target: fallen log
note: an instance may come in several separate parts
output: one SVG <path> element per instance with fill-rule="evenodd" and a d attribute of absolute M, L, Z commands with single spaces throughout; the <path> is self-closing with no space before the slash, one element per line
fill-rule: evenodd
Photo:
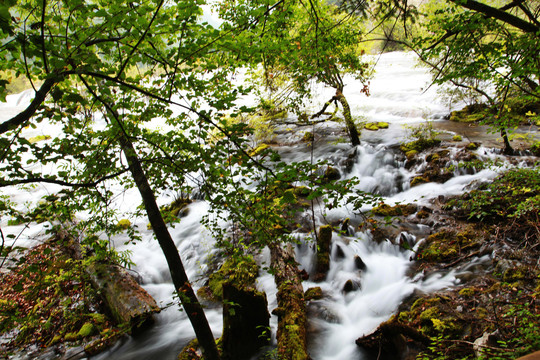
<path fill-rule="evenodd" d="M 144 329 L 153 323 L 153 315 L 162 311 L 156 302 L 147 291 L 140 286 L 133 275 L 123 268 L 115 264 L 95 262 L 92 262 L 86 266 L 85 271 L 89 276 L 92 286 L 99 292 L 111 315 L 118 324 L 128 324 L 131 333 L 136 333 Z M 77 260 L 83 260 L 84 253 L 80 243 L 64 232 L 56 234 L 55 241 L 73 258 Z"/>
<path fill-rule="evenodd" d="M 271 252 L 271 267 L 274 272 L 274 278 L 278 289 L 277 296 L 278 307 L 272 313 L 278 316 L 277 345 L 279 358 L 286 360 L 308 360 L 310 357 L 307 351 L 306 332 L 307 316 L 306 318 L 306 308 L 303 289 L 300 275 L 294 253 L 293 245 L 289 244 L 283 248 L 279 245 L 275 245 L 270 248 Z"/>
<path fill-rule="evenodd" d="M 99 290 L 113 318 L 120 324 L 129 324 L 132 333 L 138 332 L 146 328 L 153 323 L 153 314 L 157 313 L 161 310 L 155 301 L 135 280 L 134 276 L 118 265 L 110 264 L 95 263 L 86 267 L 92 283 L 95 288 Z"/>

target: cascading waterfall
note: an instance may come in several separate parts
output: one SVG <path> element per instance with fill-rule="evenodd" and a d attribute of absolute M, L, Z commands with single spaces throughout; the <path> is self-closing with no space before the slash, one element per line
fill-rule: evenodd
<path fill-rule="evenodd" d="M 365 131 L 362 135 L 363 143 L 356 150 L 354 162 L 347 173 L 339 163 L 351 152 L 350 145 L 335 142 L 341 129 L 341 124 L 325 123 L 316 125 L 314 132 L 317 136 L 313 151 L 315 159 L 325 159 L 335 163 L 345 177 L 359 177 L 361 190 L 378 192 L 390 203 L 424 202 L 439 195 L 459 194 L 472 180 L 492 177 L 496 174 L 487 170 L 473 175 L 460 175 L 443 184 L 428 183 L 412 188 L 408 185 L 412 174 L 396 156 L 396 146 L 404 137 L 403 124 L 419 123 L 426 116 L 437 118 L 448 110 L 436 100 L 435 87 L 424 92 L 430 78 L 425 69 L 414 67 L 413 55 L 404 53 L 388 53 L 377 57 L 377 73 L 371 84 L 371 96 L 367 98 L 360 93 L 361 86 L 350 81 L 344 92 L 355 114 L 362 114 L 367 121 L 384 121 L 390 123 L 390 128 L 372 133 Z M 393 314 L 403 299 L 417 289 L 428 292 L 454 285 L 458 281 L 454 273 L 412 279 L 406 275 L 413 253 L 388 242 L 378 244 L 370 240 L 370 233 L 354 231 L 351 227 L 348 236 L 333 235 L 331 265 L 326 281 L 319 283 L 305 282 L 304 287 L 320 286 L 324 293 L 324 299 L 311 301 L 309 305 L 310 327 L 310 352 L 315 360 L 362 359 L 362 354 L 355 344 L 355 339 L 371 331 Z M 150 230 L 146 230 L 147 220 L 141 218 L 135 223 L 142 232 L 143 240 L 135 245 L 125 245 L 122 237 L 113 240 L 120 250 L 131 250 L 136 272 L 141 276 L 145 288 L 165 309 L 156 318 L 156 324 L 144 334 L 125 340 L 94 359 L 174 359 L 185 344 L 195 336 L 186 315 L 180 311 L 172 295 L 173 289 L 164 257 Z M 208 203 L 197 201 L 189 205 L 189 214 L 170 231 L 182 257 L 188 275 L 195 287 L 202 286 L 208 257 L 215 254 L 213 237 L 199 222 L 208 210 Z M 309 160 L 312 155 L 307 145 L 290 140 L 301 137 L 304 128 L 297 131 L 282 131 L 278 136 L 278 141 L 289 138 L 288 145 L 276 148 L 287 161 Z M 271 275 L 263 273 L 258 282 L 261 289 L 267 292 L 270 310 L 276 307 L 276 288 Z M 23 92 L 22 97 L 10 96 L 7 104 L 0 105 L 2 119 L 8 118 L 28 100 L 28 94 Z M 313 246 L 308 240 L 296 250 L 302 268 L 308 271 L 313 268 Z M 324 219 L 318 211 L 317 221 L 320 226 L 326 221 L 337 221 L 356 216 L 344 207 L 328 211 Z M 211 307 L 205 311 L 215 335 L 220 336 L 222 330 L 221 308 Z M 135 189 L 116 199 L 119 209 L 128 209 L 138 205 L 139 199 Z M 343 285 L 350 280 L 359 287 L 355 291 L 343 292 Z M 321 89 L 320 102 L 327 101 L 333 90 Z M 360 257 L 367 267 L 361 271 L 355 263 L 355 256 Z M 263 251 L 260 260 L 269 263 L 267 252 Z M 8 231 L 16 233 L 21 227 L 8 227 Z M 15 194 L 23 203 L 25 197 L 36 196 Z M 275 331 L 277 321 L 273 315 L 271 323 Z M 41 229 L 30 229 L 35 233 Z"/>

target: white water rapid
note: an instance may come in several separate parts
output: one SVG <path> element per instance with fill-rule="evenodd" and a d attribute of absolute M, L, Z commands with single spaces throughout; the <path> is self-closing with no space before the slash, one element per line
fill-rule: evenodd
<path fill-rule="evenodd" d="M 453 273 L 411 279 L 407 274 L 413 253 L 387 242 L 379 244 L 370 241 L 370 235 L 351 228 L 348 236 L 333 235 L 331 267 L 326 281 L 321 283 L 305 282 L 303 287 L 322 286 L 324 299 L 311 301 L 309 305 L 310 327 L 310 353 L 314 360 L 359 360 L 365 357 L 354 343 L 357 338 L 373 330 L 396 311 L 401 301 L 416 290 L 428 292 L 455 285 L 459 281 Z M 394 154 L 392 147 L 405 139 L 403 125 L 424 121 L 426 117 L 436 119 L 449 110 L 436 99 L 435 87 L 423 92 L 428 86 L 429 77 L 424 68 L 415 67 L 414 56 L 404 53 L 388 53 L 376 58 L 377 72 L 370 85 L 371 97 L 360 94 L 361 85 L 350 81 L 344 90 L 354 115 L 363 115 L 366 121 L 384 121 L 390 123 L 390 129 L 374 132 L 362 131 L 362 144 L 357 148 L 358 155 L 348 175 L 340 168 L 344 176 L 360 178 L 362 190 L 377 191 L 386 197 L 388 203 L 399 202 L 423 203 L 440 195 L 458 194 L 473 180 L 495 176 L 494 172 L 486 171 L 472 175 L 460 175 L 443 184 L 425 184 L 410 189 L 408 183 L 414 174 L 406 170 Z M 95 360 L 160 360 L 175 359 L 182 347 L 195 336 L 186 315 L 175 304 L 159 313 L 155 326 L 145 333 L 121 342 L 106 352 L 94 357 Z M 189 277 L 197 288 L 203 284 L 207 258 L 214 253 L 212 236 L 200 223 L 202 216 L 207 213 L 208 205 L 201 200 L 190 205 L 188 215 L 171 230 Z M 135 223 L 142 232 L 143 240 L 134 245 L 123 245 L 124 238 L 114 239 L 118 249 L 131 249 L 136 271 L 142 278 L 144 288 L 163 306 L 175 301 L 172 296 L 173 289 L 165 260 L 158 245 L 147 228 L 147 220 L 141 217 Z M 315 159 L 328 159 L 338 164 L 352 150 L 346 142 L 336 143 L 342 124 L 327 123 L 316 126 Z M 277 148 L 284 160 L 308 160 L 312 154 L 306 145 L 297 141 L 307 129 L 303 128 L 297 132 L 284 129 L 277 135 L 279 141 L 288 144 Z M 8 97 L 8 102 L 0 105 L 0 120 L 5 120 L 28 104 L 30 92 Z M 35 190 L 10 189 L 2 192 L 21 204 L 36 197 L 37 192 L 46 193 L 56 189 L 39 185 Z M 259 287 L 267 293 L 270 311 L 276 307 L 276 287 L 271 275 L 263 274 L 258 281 Z M 313 246 L 308 243 L 297 248 L 298 262 L 309 272 L 313 267 Z M 349 209 L 345 207 L 328 211 L 326 218 L 318 217 L 319 224 L 356 217 Z M 221 311 L 219 307 L 207 309 L 206 313 L 215 335 L 220 337 L 222 324 Z M 126 210 L 138 205 L 139 199 L 134 189 L 119 196 L 117 202 L 118 208 Z M 42 232 L 41 226 L 33 225 L 18 238 L 18 245 L 32 245 Z M 5 234 L 18 234 L 23 230 L 23 226 L 9 226 L 2 218 L 2 228 Z M 341 290 L 348 279 L 361 286 L 358 290 L 346 293 Z M 333 90 L 322 89 L 315 108 L 332 96 Z M 367 266 L 365 271 L 358 270 L 354 263 L 357 254 Z M 271 322 L 275 333 L 277 319 L 273 315 Z M 47 129 L 39 129 L 33 130 L 36 134 L 47 133 Z M 264 252 L 260 261 L 268 261 L 268 254 Z M 171 200 L 162 198 L 161 204 Z"/>

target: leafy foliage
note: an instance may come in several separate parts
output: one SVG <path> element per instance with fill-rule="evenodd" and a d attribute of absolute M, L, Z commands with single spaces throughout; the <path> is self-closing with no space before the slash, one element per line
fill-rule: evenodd
<path fill-rule="evenodd" d="M 36 342 L 42 347 L 65 341 L 74 341 L 96 339 L 95 335 L 105 338 L 117 335 L 120 329 L 103 313 L 101 301 L 89 281 L 85 272 L 83 263 L 70 259 L 68 255 L 49 245 L 45 244 L 20 254 L 12 271 L 1 275 L 0 299 L 0 332 L 8 334 L 9 342 L 3 344 L 4 350 L 11 351 L 17 348 L 22 348 L 30 342 Z M 80 331 L 85 325 L 87 331 Z"/>

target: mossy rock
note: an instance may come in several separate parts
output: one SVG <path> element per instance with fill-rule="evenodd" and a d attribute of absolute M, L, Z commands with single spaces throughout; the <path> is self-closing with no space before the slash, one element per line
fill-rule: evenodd
<path fill-rule="evenodd" d="M 478 149 L 480 145 L 479 143 L 472 142 L 468 144 L 467 144 L 465 148 L 468 150 L 476 150 Z"/>
<path fill-rule="evenodd" d="M 325 171 L 323 177 L 324 180 L 328 182 L 338 180 L 341 178 L 341 175 L 338 169 L 334 168 L 335 167 L 328 166 Z"/>
<path fill-rule="evenodd" d="M 311 194 L 312 190 L 309 187 L 305 186 L 297 186 L 293 188 L 294 195 L 300 197 L 307 197 Z"/>
<path fill-rule="evenodd" d="M 91 336 L 97 333 L 98 332 L 96 328 L 93 323 L 89 322 L 88 322 L 84 324 L 83 324 L 77 334 L 77 338 L 81 339 L 84 338 Z"/>
<path fill-rule="evenodd" d="M 430 181 L 427 177 L 421 176 L 416 176 L 411 180 L 410 185 L 412 187 L 426 183 L 430 182 Z"/>
<path fill-rule="evenodd" d="M 187 206 L 193 201 L 188 198 L 178 198 L 172 202 L 172 203 L 162 207 L 160 210 L 162 215 L 164 219 L 167 223 L 178 221 L 178 219 L 187 216 L 189 209 Z M 151 224 L 148 224 L 147 228 L 151 231 Z"/>
<path fill-rule="evenodd" d="M 459 293 L 460 296 L 468 298 L 473 296 L 476 292 L 476 289 L 472 288 L 464 288 L 460 290 Z"/>
<path fill-rule="evenodd" d="M 421 152 L 427 149 L 435 147 L 439 145 L 440 145 L 441 141 L 440 139 L 430 138 L 426 139 L 420 139 L 402 144 L 400 146 L 400 150 L 406 155 L 409 151 L 414 150 L 418 152 Z"/>
<path fill-rule="evenodd" d="M 118 228 L 123 229 L 127 229 L 131 227 L 131 223 L 129 219 L 122 219 L 118 221 L 117 226 Z"/>
<path fill-rule="evenodd" d="M 503 281 L 508 283 L 515 282 L 517 281 L 526 279 L 528 276 L 528 268 L 525 266 L 521 265 L 505 270 L 502 276 Z"/>
<path fill-rule="evenodd" d="M 306 301 L 314 300 L 318 300 L 323 298 L 323 292 L 321 288 L 322 287 L 311 287 L 306 290 L 304 294 L 304 297 Z"/>
<path fill-rule="evenodd" d="M 440 160 L 440 155 L 437 153 L 432 153 L 434 154 L 430 154 L 426 157 L 426 161 L 431 163 L 432 162 L 436 162 Z"/>
<path fill-rule="evenodd" d="M 70 332 L 64 335 L 64 341 L 67 342 L 72 342 L 77 340 L 78 338 L 78 337 L 77 333 L 73 332 Z"/>
<path fill-rule="evenodd" d="M 456 142 L 461 142 L 462 140 L 462 136 L 460 135 L 454 135 L 452 138 L 453 141 Z"/>
<path fill-rule="evenodd" d="M 424 210 L 420 210 L 416 215 L 417 218 L 420 219 L 425 219 L 429 217 L 430 215 L 430 213 Z"/>
<path fill-rule="evenodd" d="M 376 131 L 380 129 L 385 129 L 389 127 L 389 124 L 386 122 L 369 122 L 364 124 L 364 128 L 367 130 L 374 131 Z"/>
<path fill-rule="evenodd" d="M 417 150 L 410 150 L 405 153 L 407 160 L 411 161 L 412 160 L 417 156 L 418 152 Z"/>
<path fill-rule="evenodd" d="M 459 233 L 451 230 L 443 230 L 428 236 L 425 242 L 420 247 L 418 251 L 421 259 L 432 262 L 441 262 L 450 261 L 464 252 L 470 249 L 476 248 L 480 245 L 482 240 L 481 235 L 476 233 L 473 230 L 467 229 Z"/>
<path fill-rule="evenodd" d="M 385 216 L 409 216 L 417 211 L 417 206 L 413 204 L 400 204 L 393 206 L 386 204 L 382 204 L 376 207 L 371 210 L 374 215 Z"/>

